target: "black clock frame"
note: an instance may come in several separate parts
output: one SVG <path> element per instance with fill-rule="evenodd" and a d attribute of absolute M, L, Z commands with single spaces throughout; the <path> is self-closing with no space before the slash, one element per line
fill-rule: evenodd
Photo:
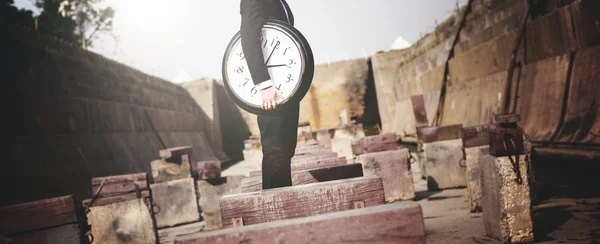
<path fill-rule="evenodd" d="M 239 32 L 235 34 L 228 45 L 223 58 L 222 69 L 222 75 L 226 92 L 239 107 L 251 113 L 259 115 L 267 115 L 275 113 L 280 110 L 286 110 L 290 105 L 300 103 L 308 91 L 311 85 L 314 73 L 314 60 L 311 47 L 303 35 L 297 29 L 285 22 L 276 20 L 269 20 L 264 26 L 281 30 L 287 33 L 300 48 L 301 55 L 304 59 L 299 86 L 289 99 L 280 104 L 278 104 L 276 110 L 264 110 L 259 107 L 256 107 L 245 102 L 234 93 L 229 82 L 226 68 L 226 64 L 230 53 L 234 47 L 235 43 L 238 42 L 241 37 L 241 33 Z"/>

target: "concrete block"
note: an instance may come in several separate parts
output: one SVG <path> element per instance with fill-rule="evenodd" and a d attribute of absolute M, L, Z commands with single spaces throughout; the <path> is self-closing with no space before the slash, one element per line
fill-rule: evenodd
<path fill-rule="evenodd" d="M 235 226 L 243 226 L 279 220 L 313 216 L 328 213 L 349 210 L 355 208 L 369 207 L 384 204 L 384 198 L 383 185 L 380 178 L 374 177 L 362 177 L 351 179 L 332 181 L 314 184 L 279 188 L 256 192 L 236 194 L 223 197 L 220 202 L 223 229 Z"/>
<path fill-rule="evenodd" d="M 482 178 L 480 165 L 485 164 L 493 164 L 496 158 L 488 154 L 488 146 L 479 146 L 477 147 L 465 148 L 466 160 L 466 167 L 467 187 L 468 197 L 470 204 L 470 212 L 482 212 L 482 199 L 483 199 L 481 186 L 481 182 Z"/>
<path fill-rule="evenodd" d="M 356 161 L 362 164 L 363 170 L 365 176 L 374 176 L 381 177 L 384 187 L 386 202 L 392 202 L 402 200 L 415 199 L 415 193 L 413 181 L 413 177 L 409 160 L 410 157 L 408 149 L 399 149 L 401 150 L 387 151 L 363 154 L 357 157 Z"/>
<path fill-rule="evenodd" d="M 94 236 L 94 243 L 129 243 L 140 244 L 155 243 L 155 235 L 153 223 L 149 208 L 146 204 L 144 198 L 140 198 L 127 201 L 117 202 L 111 204 L 99 206 L 92 206 L 88 215 L 88 222 L 92 227 L 92 233 Z"/>
<path fill-rule="evenodd" d="M 358 177 L 362 177 L 363 175 L 362 164 L 344 164 L 344 165 L 324 167 L 307 170 L 292 172 L 292 185 L 299 185 L 331 181 L 336 180 L 353 178 Z"/>
<path fill-rule="evenodd" d="M 423 148 L 425 152 L 426 158 L 425 164 L 424 164 L 427 176 L 427 186 L 429 191 L 461 187 L 466 187 L 467 183 L 466 176 L 466 168 L 460 165 L 461 161 L 463 158 L 462 143 L 462 139 L 456 139 L 452 140 L 448 140 L 427 143 L 423 143 Z"/>
<path fill-rule="evenodd" d="M 155 160 L 150 163 L 153 179 L 153 183 L 159 183 L 166 182 L 172 180 L 181 179 L 191 177 L 191 174 L 189 160 L 187 160 L 187 155 L 185 155 L 185 160 L 181 164 L 171 163 L 168 162 L 163 159 Z"/>
<path fill-rule="evenodd" d="M 332 148 L 331 135 L 327 129 L 321 129 L 316 131 L 316 140 L 322 145 L 326 148 Z"/>
<path fill-rule="evenodd" d="M 239 228 L 235 228 L 206 233 L 201 233 L 177 238 L 176 243 L 183 244 L 218 243 L 226 244 L 253 243 L 273 244 L 278 243 L 296 244 L 315 243 L 382 243 L 386 244 L 399 243 L 412 243 L 417 244 L 426 243 L 422 210 L 419 204 L 410 202 L 403 202 L 326 214 L 303 218 L 278 221 Z"/>
<path fill-rule="evenodd" d="M 489 236 L 503 242 L 516 243 L 521 243 L 533 241 L 534 237 L 532 221 L 532 213 L 531 196 L 529 184 L 529 171 L 530 155 L 519 155 L 519 166 L 521 184 L 516 182 L 517 175 L 514 170 L 513 165 L 508 157 L 503 157 L 495 158 L 494 163 L 481 164 L 483 201 L 482 203 L 483 211 L 483 220 L 486 233 Z"/>
<path fill-rule="evenodd" d="M 224 178 L 197 181 L 197 188 L 198 204 L 200 208 L 204 223 L 203 231 L 209 231 L 221 229 L 221 216 L 219 202 L 222 196 L 227 195 L 241 193 L 240 182 L 243 176 L 229 176 Z"/>
<path fill-rule="evenodd" d="M 198 162 L 197 164 L 198 178 L 201 179 L 216 179 L 221 177 L 221 162 L 219 161 L 204 161 L 202 162 Z"/>
<path fill-rule="evenodd" d="M 200 220 L 200 214 L 198 208 L 195 188 L 193 178 L 185 178 L 151 185 L 152 195 L 154 201 L 157 209 L 159 209 L 155 215 L 156 222 L 159 229 L 183 224 L 195 222 Z"/>

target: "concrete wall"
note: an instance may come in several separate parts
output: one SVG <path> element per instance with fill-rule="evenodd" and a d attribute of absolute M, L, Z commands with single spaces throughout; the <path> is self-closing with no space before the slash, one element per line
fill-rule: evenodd
<path fill-rule="evenodd" d="M 158 156 L 162 140 L 166 147 L 193 145 L 195 154 L 193 160 L 216 160 L 221 153 L 212 147 L 207 135 L 207 117 L 185 89 L 166 81 L 143 73 L 74 46 L 24 28 L 0 24 L 0 53 L 2 80 L 0 84 L 0 108 L 4 115 L 1 120 L 3 161 L 0 173 L 0 190 L 3 194 L 0 205 L 46 198 L 74 193 L 80 200 L 92 195 L 90 178 L 96 177 L 149 171 L 149 163 Z M 156 129 L 158 134 L 152 129 L 151 122 Z"/>
<path fill-rule="evenodd" d="M 600 30 L 597 26 L 600 2 L 591 0 L 543 0 L 535 13 L 535 18 L 529 20 L 526 32 L 526 45 L 522 45 L 517 60 L 523 64 L 521 69 L 516 70 L 513 80 L 512 94 L 519 94 L 515 105 L 514 96 L 511 106 L 524 117 L 522 124 L 534 141 L 550 140 L 571 143 L 587 143 L 598 144 L 600 123 L 597 119 L 599 101 L 590 94 L 598 91 L 598 70 L 592 66 L 600 60 L 596 45 L 600 43 Z M 442 113 L 442 125 L 456 124 L 473 125 L 491 122 L 492 115 L 498 112 L 505 85 L 508 66 L 511 59 L 512 46 L 522 19 L 526 1 L 475 0 L 455 50 L 455 56 L 449 61 L 449 81 Z M 438 104 L 445 64 L 454 36 L 464 12 L 464 8 L 455 15 L 447 19 L 430 34 L 408 49 L 375 54 L 372 58 L 379 108 L 384 132 L 395 132 L 405 140 L 414 139 L 415 123 L 410 96 L 424 94 L 429 123 L 433 120 Z"/>

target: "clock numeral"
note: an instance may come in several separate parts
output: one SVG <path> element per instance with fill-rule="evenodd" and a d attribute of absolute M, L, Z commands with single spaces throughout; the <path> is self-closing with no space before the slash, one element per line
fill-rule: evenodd
<path fill-rule="evenodd" d="M 251 97 L 252 97 L 257 94 L 258 91 L 257 86 L 254 86 L 251 90 Z"/>
<path fill-rule="evenodd" d="M 293 81 L 292 75 L 290 74 L 289 73 L 285 81 L 285 82 L 289 82 Z"/>
<path fill-rule="evenodd" d="M 240 53 L 236 55 L 240 57 L 240 60 L 244 60 L 245 58 L 245 54 L 242 52 L 244 51 L 240 52 Z"/>
<path fill-rule="evenodd" d="M 266 47 L 268 43 L 268 39 L 265 39 L 264 42 L 263 47 Z"/>
<path fill-rule="evenodd" d="M 241 74 L 244 72 L 244 66 L 240 66 L 237 70 L 235 70 L 236 73 Z"/>
<path fill-rule="evenodd" d="M 294 63 L 295 65 L 295 61 L 292 59 L 290 59 L 290 63 L 289 66 L 293 65 Z"/>
<path fill-rule="evenodd" d="M 276 87 L 277 90 L 281 90 L 281 88 L 282 84 L 280 84 L 277 86 Z"/>
<path fill-rule="evenodd" d="M 245 78 L 245 82 L 241 85 L 238 86 L 240 87 L 245 86 L 250 80 L 248 79 L 250 78 Z"/>
<path fill-rule="evenodd" d="M 284 51 L 283 55 L 285 56 L 287 52 L 288 49 L 290 49 L 290 47 L 287 47 Z"/>

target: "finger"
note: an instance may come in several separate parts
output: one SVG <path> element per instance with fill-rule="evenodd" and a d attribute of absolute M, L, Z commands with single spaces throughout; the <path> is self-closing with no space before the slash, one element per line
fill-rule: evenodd
<path fill-rule="evenodd" d="M 274 100 L 272 104 L 274 110 L 275 109 L 277 108 L 277 104 Z"/>

